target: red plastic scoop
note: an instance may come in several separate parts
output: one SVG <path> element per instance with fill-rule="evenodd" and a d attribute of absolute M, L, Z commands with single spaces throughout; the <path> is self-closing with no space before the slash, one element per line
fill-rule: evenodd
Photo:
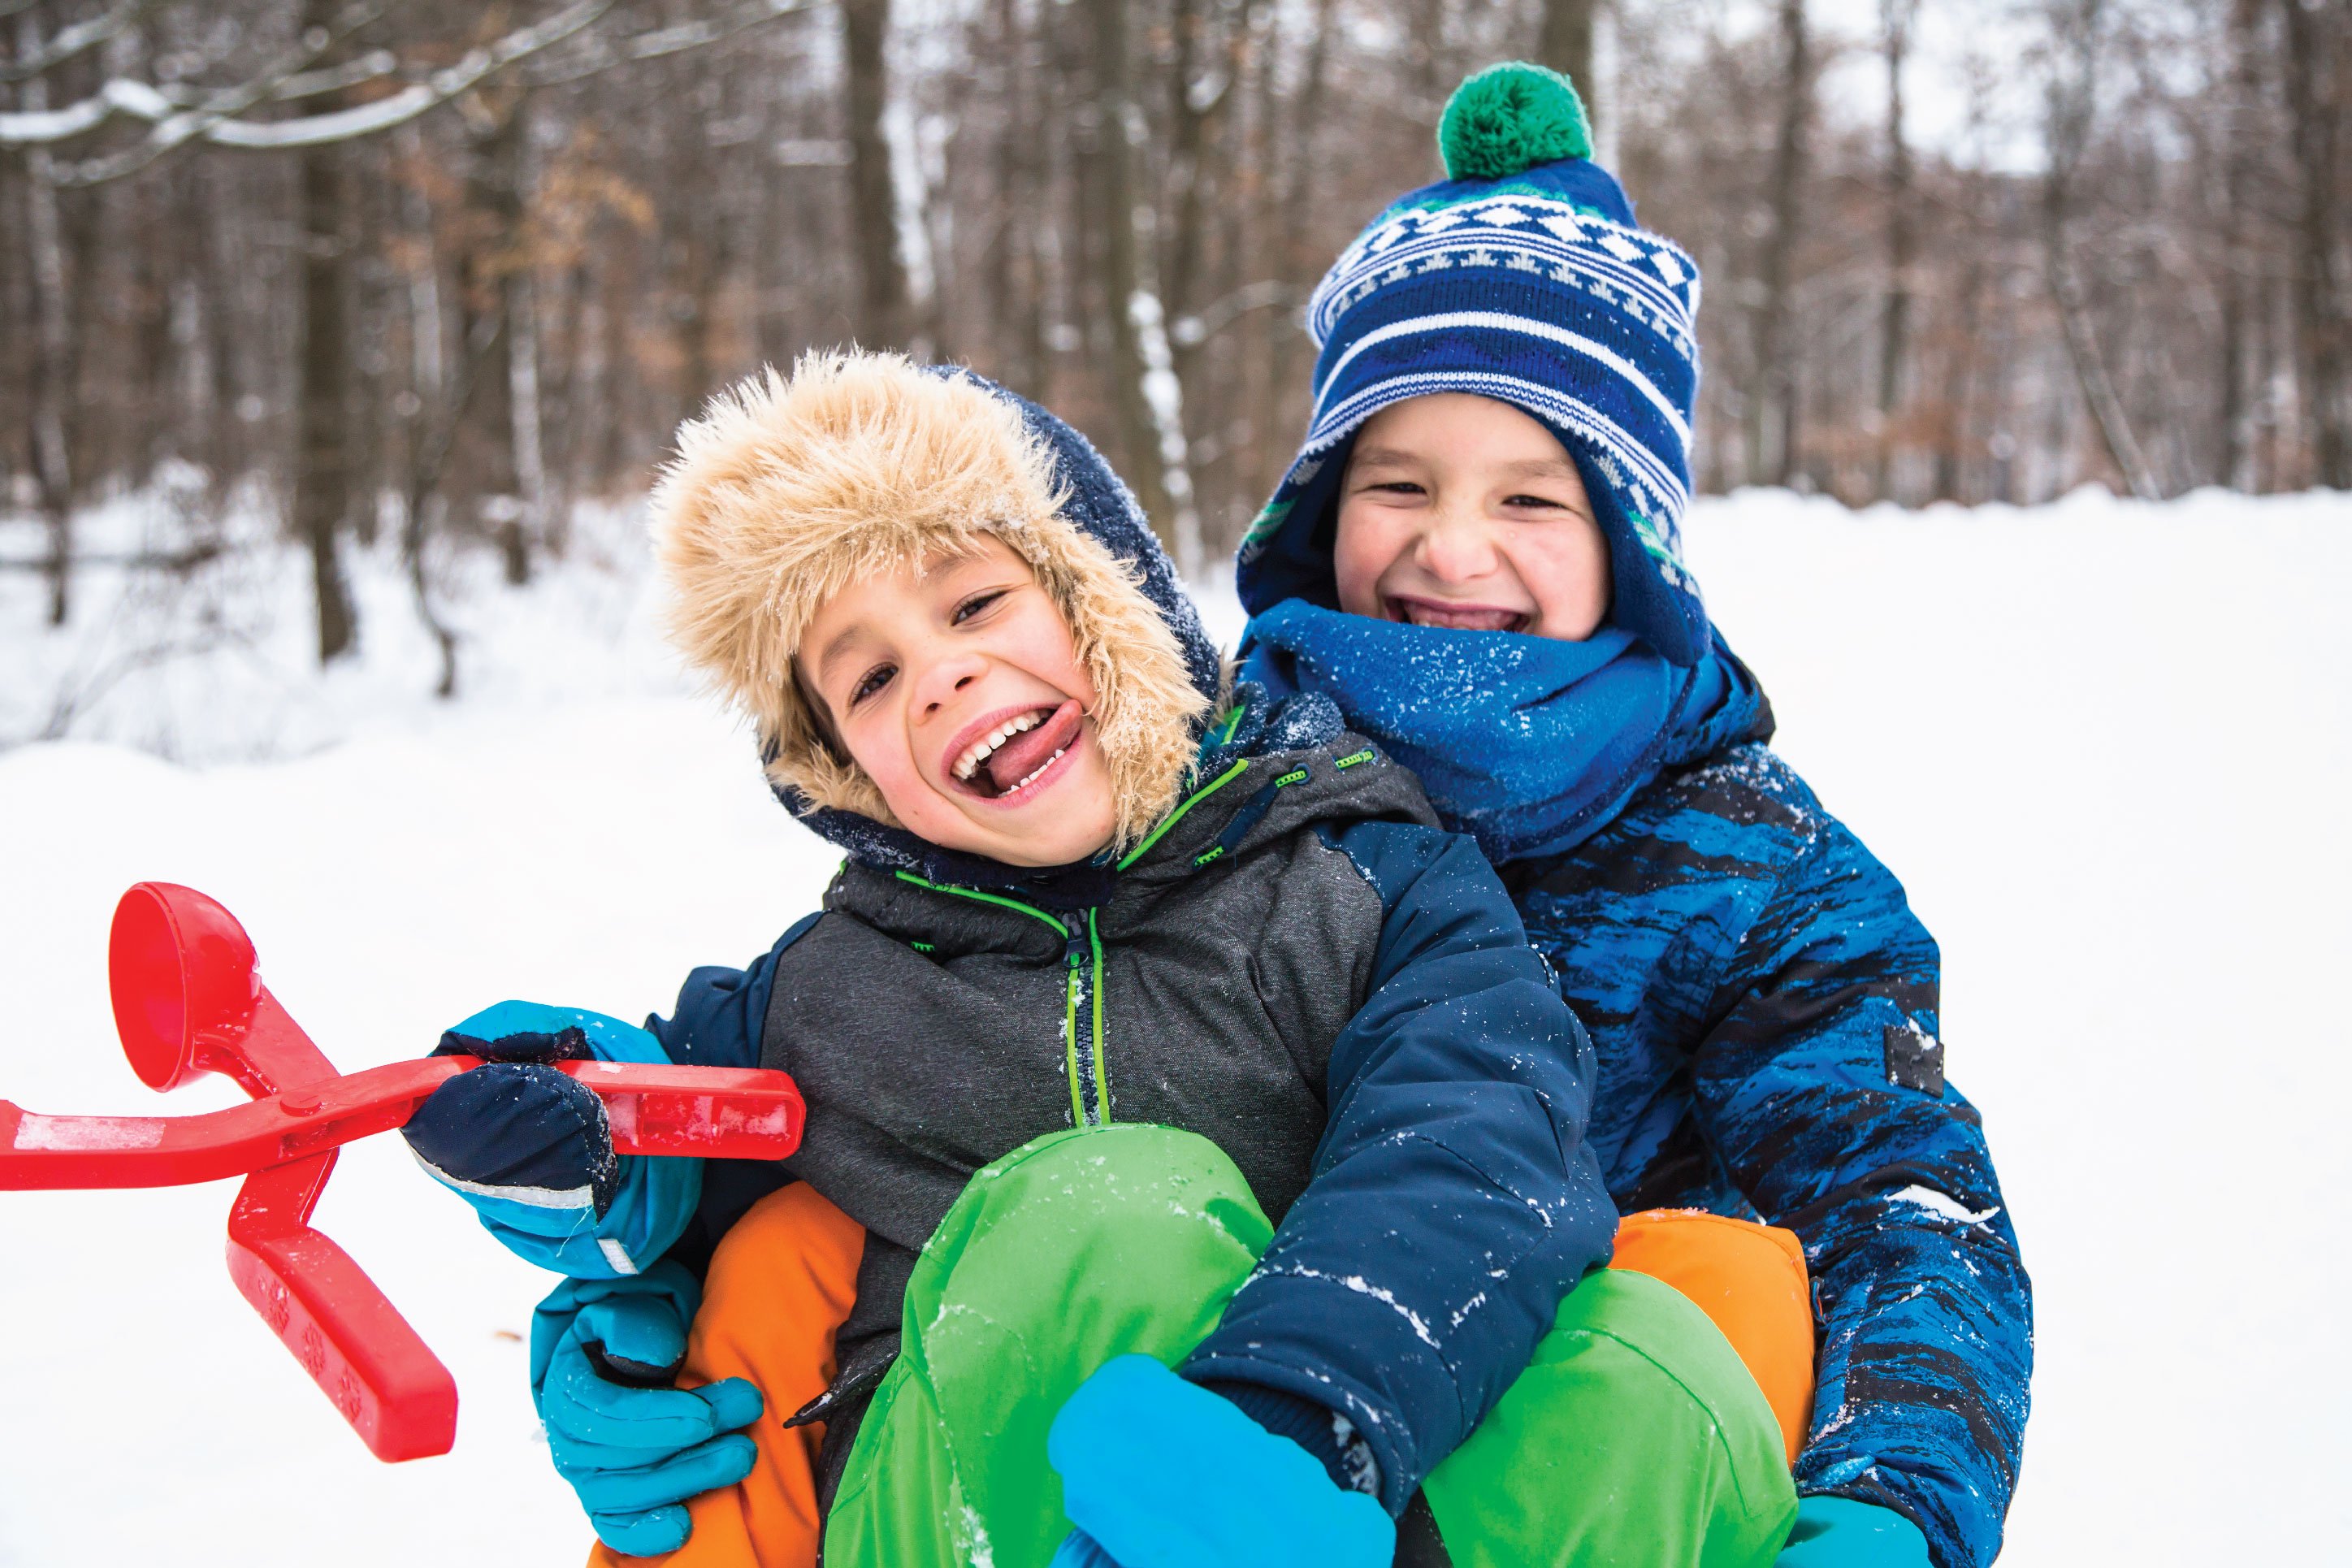
<path fill-rule="evenodd" d="M 0 1100 L 0 1189 L 131 1187 L 188 1184 L 246 1174 L 228 1223 L 228 1264 L 235 1282 L 378 1458 L 388 1462 L 446 1453 L 453 1444 L 457 1394 L 451 1375 L 354 1261 L 308 1223 L 342 1143 L 401 1126 L 441 1081 L 479 1064 L 475 1058 L 429 1058 L 341 1076 L 258 980 L 252 942 L 223 905 L 193 889 L 167 883 L 138 883 L 117 907 L 110 943 L 110 983 L 118 1031 L 133 1071 L 161 1091 L 211 1071 L 234 1078 L 256 1103 L 191 1117 L 47 1116 Z M 555 1063 L 604 1100 L 619 1153 L 776 1160 L 797 1149 L 805 1113 L 793 1080 L 779 1071 L 586 1062 Z"/>

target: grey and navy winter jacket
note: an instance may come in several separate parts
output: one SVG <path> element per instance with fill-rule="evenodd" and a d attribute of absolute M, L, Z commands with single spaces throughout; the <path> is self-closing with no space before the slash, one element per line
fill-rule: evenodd
<path fill-rule="evenodd" d="M 1252 710 L 1175 815 L 1120 863 L 1028 885 L 1015 877 L 851 858 L 825 894 L 824 910 L 747 968 L 698 970 L 656 1032 L 674 1061 L 775 1067 L 793 1074 L 810 1105 L 803 1150 L 778 1168 L 713 1169 L 690 1254 L 781 1178 L 803 1178 L 867 1228 L 856 1303 L 836 1345 L 843 1377 L 816 1408 L 835 1450 L 897 1347 L 900 1300 L 916 1255 L 974 1171 L 1035 1136 L 1119 1119 L 1180 1126 L 1209 1137 L 1233 1157 L 1278 1229 L 1265 1258 L 1184 1371 L 1231 1394 L 1247 1384 L 1350 1415 L 1379 1463 L 1384 1500 L 1396 1510 L 1517 1376 L 1574 1280 L 1608 1257 L 1615 1220 L 1583 1136 L 1589 1047 L 1473 841 L 1435 827 L 1412 778 L 1310 698 L 1268 729 Z M 1265 1419 L 1280 1404 L 1236 1400 Z"/>
<path fill-rule="evenodd" d="M 1048 414 L 975 378 L 862 355 L 817 362 L 737 396 L 688 435 L 656 502 L 667 571 L 693 601 L 678 616 L 682 642 L 751 711 L 778 793 L 848 855 L 823 905 L 749 966 L 697 970 L 654 1032 L 673 1061 L 784 1068 L 809 1102 L 802 1148 L 778 1165 L 711 1164 L 695 1220 L 670 1254 L 691 1267 L 753 1200 L 786 1180 L 805 1180 L 867 1229 L 855 1308 L 836 1343 L 841 1376 L 814 1408 L 836 1466 L 895 1345 L 911 1263 L 975 1171 L 1046 1132 L 1123 1119 L 1199 1131 L 1231 1155 L 1277 1229 L 1266 1257 L 1184 1369 L 1286 1435 L 1351 1416 L 1395 1513 L 1520 1373 L 1574 1281 L 1609 1257 L 1615 1219 L 1585 1137 L 1590 1044 L 1475 843 L 1439 827 L 1416 781 L 1318 697 L 1217 704 L 1221 660 L 1130 498 L 1080 436 Z M 1120 844 L 1093 862 L 1039 872 L 950 852 L 906 832 L 776 671 L 790 663 L 794 595 L 975 531 L 1004 540 L 1058 598 L 1100 695 L 1091 714 L 1119 798 Z"/>

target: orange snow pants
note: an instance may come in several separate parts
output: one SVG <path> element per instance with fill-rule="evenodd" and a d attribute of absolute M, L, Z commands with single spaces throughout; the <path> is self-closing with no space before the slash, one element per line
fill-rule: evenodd
<path fill-rule="evenodd" d="M 823 1391 L 835 1373 L 834 1334 L 853 1303 L 864 1229 L 804 1184 L 794 1184 L 761 1200 L 730 1231 L 713 1258 L 679 1381 L 688 1387 L 740 1375 L 762 1391 L 766 1409 L 751 1429 L 760 1455 L 745 1481 L 697 1497 L 688 1504 L 693 1533 L 684 1548 L 659 1559 L 628 1558 L 597 1543 L 589 1568 L 662 1562 L 673 1568 L 813 1568 L 821 1534 L 814 1476 L 822 1425 L 786 1429 L 781 1422 Z M 1728 1340 L 1768 1397 L 1792 1462 L 1805 1436 L 1813 1385 L 1814 1346 L 1807 1269 L 1797 1237 L 1787 1230 L 1692 1210 L 1650 1210 L 1622 1218 L 1611 1264 L 1671 1283 L 1700 1307 Z"/>

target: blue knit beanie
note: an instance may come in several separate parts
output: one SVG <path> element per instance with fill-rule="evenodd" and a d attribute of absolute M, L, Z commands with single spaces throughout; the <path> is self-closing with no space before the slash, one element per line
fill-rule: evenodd
<path fill-rule="evenodd" d="M 1448 178 L 1400 197 L 1347 247 L 1311 296 L 1307 324 L 1318 345 L 1312 423 L 1299 456 L 1244 538 L 1236 578 L 1243 605 L 1253 614 L 1292 596 L 1336 608 L 1331 554 L 1338 489 L 1355 434 L 1376 410 L 1411 396 L 1443 392 L 1475 393 L 1512 404 L 1545 424 L 1574 457 L 1612 551 L 1612 624 L 1641 637 L 1673 664 L 1689 667 L 1706 653 L 1710 631 L 1697 587 L 1681 560 L 1681 524 L 1691 489 L 1687 453 L 1698 366 L 1693 323 L 1701 289 L 1696 263 L 1673 243 L 1640 228 L 1618 181 L 1593 163 L 1584 107 L 1566 78 L 1538 66 L 1507 62 L 1470 76 L 1449 100 L 1439 132 Z"/>

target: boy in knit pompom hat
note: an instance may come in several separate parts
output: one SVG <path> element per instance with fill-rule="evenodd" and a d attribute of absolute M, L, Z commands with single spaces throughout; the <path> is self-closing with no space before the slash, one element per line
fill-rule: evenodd
<path fill-rule="evenodd" d="M 1127 490 L 1061 421 L 973 375 L 850 353 L 744 383 L 687 427 L 654 500 L 658 551 L 680 646 L 751 720 L 778 795 L 848 855 L 824 903 L 749 967 L 696 970 L 670 1015 L 639 1028 L 576 1010 L 507 1002 L 458 1026 L 444 1048 L 494 1059 L 443 1086 L 404 1129 L 420 1159 L 517 1252 L 568 1275 L 534 1320 L 530 1364 L 552 1455 L 611 1555 L 675 1552 L 679 1568 L 805 1568 L 822 1543 L 834 1568 L 1178 1568 L 1409 1563 L 1762 1568 L 1793 1515 L 1781 1414 L 1706 1312 L 1653 1262 L 1605 1269 L 1616 1223 L 1580 1133 L 1589 1047 L 1475 845 L 1436 827 L 1417 784 L 1316 696 L 1222 701 L 1220 660 Z M 787 1069 L 809 1101 L 802 1148 L 776 1165 L 615 1158 L 601 1105 L 545 1060 L 579 1054 Z M 1770 1281 L 1794 1316 L 1768 1349 L 1802 1369 L 1801 1264 L 1748 1226 L 1653 1225 Z"/>
<path fill-rule="evenodd" d="M 1701 283 L 1688 255 L 1639 225 L 1618 182 L 1593 163 L 1583 110 L 1564 78 L 1515 63 L 1472 76 L 1449 102 L 1439 134 L 1447 178 L 1397 198 L 1339 257 L 1311 298 L 1315 407 L 1302 450 L 1241 547 L 1237 585 L 1251 619 L 1240 673 L 1273 698 L 1318 693 L 1418 774 L 1445 825 L 1477 837 L 1600 1047 L 1592 1141 L 1621 1209 L 1672 1205 L 1769 1221 L 1797 1233 L 1813 1269 L 1820 1383 L 1795 1478 L 1803 1499 L 1788 1568 L 1981 1568 L 1996 1554 L 2019 1461 L 2032 1350 L 2029 1286 L 1976 1111 L 1943 1078 L 1936 949 L 1894 878 L 1769 748 L 1770 708 L 1712 623 L 1682 553 Z"/>

